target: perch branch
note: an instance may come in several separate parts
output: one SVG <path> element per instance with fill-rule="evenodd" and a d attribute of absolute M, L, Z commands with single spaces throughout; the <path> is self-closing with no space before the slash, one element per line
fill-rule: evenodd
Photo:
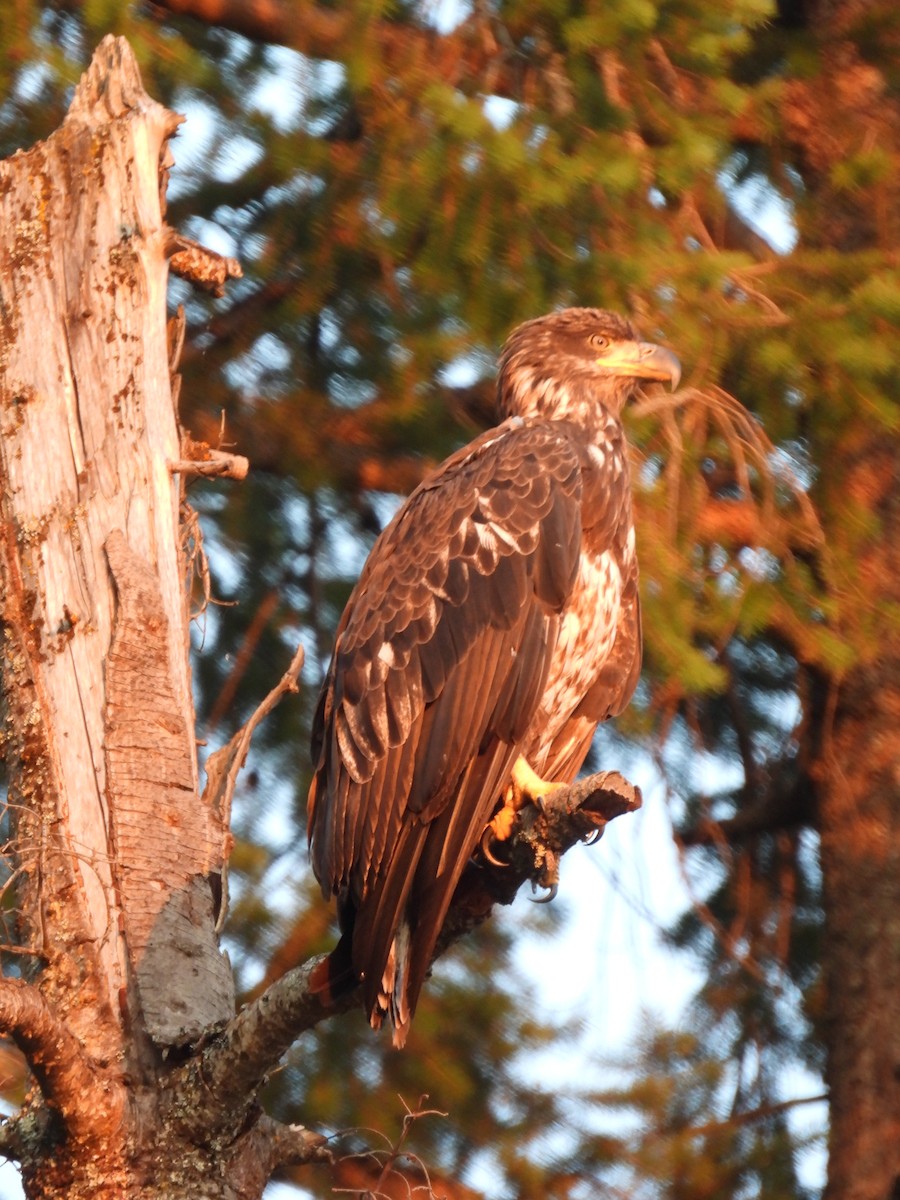
<path fill-rule="evenodd" d="M 312 985 L 314 973 L 325 958 L 319 956 L 286 973 L 239 1013 L 185 1068 L 180 1093 L 189 1101 L 182 1106 L 192 1127 L 199 1130 L 231 1119 L 225 1105 L 249 1104 L 266 1075 L 299 1036 L 327 1018 L 357 1006 L 357 989 L 339 994 L 328 1008 Z M 509 864 L 500 868 L 489 863 L 471 864 L 460 881 L 437 948 L 436 957 L 463 934 L 488 917 L 495 903 L 510 904 L 525 880 L 553 887 L 560 857 L 577 842 L 599 835 L 610 820 L 641 807 L 640 791 L 616 772 L 603 772 L 551 793 L 540 809 L 527 805 L 518 812 L 510 839 L 505 843 Z"/>
<path fill-rule="evenodd" d="M 453 942 L 486 919 L 496 904 L 510 905 L 524 882 L 551 889 L 551 898 L 557 884 L 560 858 L 577 843 L 601 837 L 607 823 L 624 814 L 637 811 L 641 805 L 641 791 L 616 772 L 602 772 L 584 778 L 545 797 L 540 809 L 528 804 L 518 813 L 511 838 L 504 845 L 508 864 L 499 868 L 472 861 L 462 876 L 437 945 L 436 956 L 442 954 Z"/>
<path fill-rule="evenodd" d="M 177 1093 L 180 1098 L 181 1125 L 185 1133 L 207 1136 L 233 1123 L 237 1110 L 250 1108 L 259 1087 L 300 1033 L 315 1027 L 324 1017 L 353 1008 L 357 1001 L 355 991 L 344 993 L 333 1008 L 325 1009 L 318 994 L 313 991 L 311 981 L 316 968 L 324 961 L 324 956 L 317 956 L 283 976 L 256 1000 L 248 1005 L 185 1066 Z"/>

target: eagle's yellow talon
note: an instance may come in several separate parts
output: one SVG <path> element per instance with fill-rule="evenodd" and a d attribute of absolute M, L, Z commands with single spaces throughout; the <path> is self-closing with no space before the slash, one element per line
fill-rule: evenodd
<path fill-rule="evenodd" d="M 519 756 L 513 768 L 512 777 L 512 784 L 507 793 L 507 804 L 510 792 L 515 792 L 517 800 L 516 811 L 522 807 L 524 803 L 529 802 L 542 809 L 542 799 L 566 785 L 549 781 L 542 778 L 533 770 L 524 757 Z"/>
<path fill-rule="evenodd" d="M 504 794 L 503 803 L 486 828 L 481 844 L 482 851 L 493 865 L 502 865 L 490 853 L 486 840 L 507 841 L 512 835 L 518 813 L 525 804 L 530 803 L 544 813 L 544 798 L 565 785 L 544 780 L 534 771 L 523 757 L 519 757 L 513 767 L 512 780 Z"/>

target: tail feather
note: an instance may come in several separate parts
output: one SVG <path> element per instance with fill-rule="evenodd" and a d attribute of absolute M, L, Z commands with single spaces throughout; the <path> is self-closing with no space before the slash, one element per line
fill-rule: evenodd
<path fill-rule="evenodd" d="M 458 786 L 480 800 L 477 804 L 453 803 L 429 823 L 411 821 L 401 837 L 382 890 L 375 899 L 363 901 L 355 917 L 354 946 L 357 969 L 363 977 L 365 1003 L 372 1028 L 380 1029 L 386 1018 L 392 1028 L 393 1045 L 403 1047 L 424 981 L 430 967 L 434 948 L 460 876 L 481 835 L 509 769 L 515 750 L 497 741 L 472 762 Z"/>
<path fill-rule="evenodd" d="M 391 1026 L 393 1046 L 398 1049 L 404 1046 L 409 1030 L 412 1014 L 407 998 L 410 942 L 410 927 L 405 917 L 399 925 L 390 947 L 381 982 L 381 987 L 370 1015 L 370 1023 L 374 1029 L 380 1029 L 386 1015 Z"/>

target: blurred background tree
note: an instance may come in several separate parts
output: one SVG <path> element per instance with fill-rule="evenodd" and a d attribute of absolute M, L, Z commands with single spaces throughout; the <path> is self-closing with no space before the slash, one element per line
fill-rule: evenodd
<path fill-rule="evenodd" d="M 900 20 L 894 0 L 496 0 L 319 5 L 310 0 L 159 0 L 155 3 L 0 0 L 0 156 L 47 134 L 63 119 L 69 91 L 103 33 L 128 36 L 151 94 L 190 117 L 170 193 L 170 223 L 242 261 L 245 279 L 221 301 L 202 302 L 173 283 L 172 298 L 188 307 L 181 418 L 196 438 L 235 444 L 254 464 L 246 486 L 194 488 L 207 539 L 214 601 L 197 622 L 196 699 L 212 745 L 233 732 L 280 673 L 297 638 L 307 645 L 306 689 L 265 724 L 237 810 L 228 944 L 246 993 L 331 941 L 330 916 L 308 877 L 303 830 L 309 718 L 334 625 L 372 538 L 424 470 L 491 420 L 493 360 L 511 325 L 562 304 L 596 304 L 631 313 L 647 336 L 666 338 L 687 367 L 681 394 L 648 397 L 632 415 L 647 660 L 637 703 L 595 750 L 612 767 L 639 745 L 662 771 L 694 902 L 668 932 L 705 978 L 679 1034 L 651 1028 L 611 1071 L 580 1062 L 567 1085 L 536 1085 L 528 1063 L 558 1060 L 575 1030 L 537 1021 L 529 988 L 512 967 L 510 924 L 497 922 L 463 945 L 428 988 L 405 1054 L 393 1054 L 357 1019 L 308 1036 L 270 1086 L 269 1104 L 319 1129 L 349 1130 L 337 1174 L 298 1177 L 297 1186 L 474 1197 L 804 1197 L 785 1076 L 793 1064 L 824 1078 L 831 1104 L 827 1200 L 886 1200 L 900 1189 L 900 454 L 897 335 L 900 318 Z M 395 1098 L 450 1114 L 408 1118 L 408 1148 L 424 1163 L 384 1168 L 405 1116 Z M 539 937 L 559 922 L 550 912 L 530 919 Z"/>

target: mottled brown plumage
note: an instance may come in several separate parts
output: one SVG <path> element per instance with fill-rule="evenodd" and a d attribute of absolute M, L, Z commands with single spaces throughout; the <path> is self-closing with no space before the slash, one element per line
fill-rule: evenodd
<path fill-rule="evenodd" d="M 596 725 L 627 705 L 638 678 L 642 645 L 626 448 L 618 413 L 642 379 L 678 380 L 678 360 L 660 347 L 638 342 L 628 321 L 598 309 L 569 309 L 528 322 L 513 332 L 499 362 L 498 403 L 505 421 L 456 453 L 416 489 L 377 540 L 341 619 L 313 730 L 314 778 L 309 797 L 309 830 L 313 867 L 326 895 L 338 895 L 344 937 L 332 957 L 332 979 L 362 980 L 365 1008 L 374 1027 L 389 1017 L 396 1045 L 403 1043 L 456 883 L 500 800 L 520 755 L 545 779 L 571 782 L 584 760 Z"/>

